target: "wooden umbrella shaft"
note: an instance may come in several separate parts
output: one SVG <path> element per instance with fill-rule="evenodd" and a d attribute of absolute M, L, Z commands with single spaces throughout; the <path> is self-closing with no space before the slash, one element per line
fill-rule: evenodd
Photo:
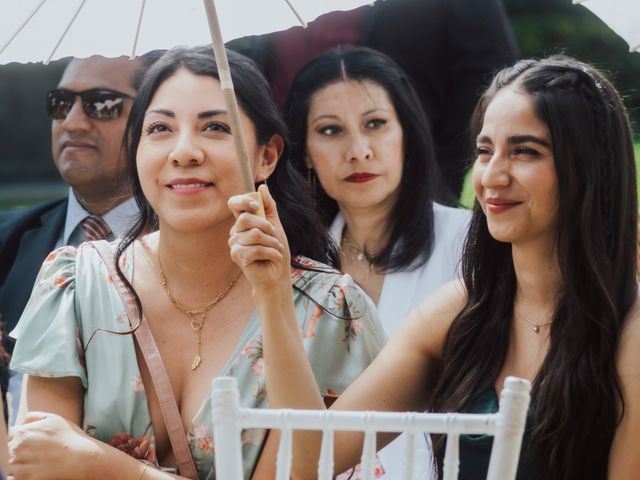
<path fill-rule="evenodd" d="M 211 35 L 213 48 L 226 107 L 229 115 L 231 127 L 232 135 L 240 167 L 242 178 L 246 192 L 255 192 L 255 186 L 247 149 L 244 133 L 241 124 L 238 104 L 235 94 L 226 52 L 220 29 L 217 12 L 215 7 L 214 0 L 203 0 Z"/>

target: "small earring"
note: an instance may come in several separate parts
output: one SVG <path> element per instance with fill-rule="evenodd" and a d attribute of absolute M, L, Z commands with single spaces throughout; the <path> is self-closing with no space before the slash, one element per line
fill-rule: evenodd
<path fill-rule="evenodd" d="M 266 185 L 267 183 L 267 175 L 266 175 L 262 178 L 257 178 L 253 183 L 257 191 L 259 186 L 262 185 Z"/>
<path fill-rule="evenodd" d="M 258 180 L 254 183 L 256 190 L 257 190 L 259 186 L 263 184 L 266 186 L 267 186 L 267 178 L 269 178 L 265 175 L 264 179 Z"/>

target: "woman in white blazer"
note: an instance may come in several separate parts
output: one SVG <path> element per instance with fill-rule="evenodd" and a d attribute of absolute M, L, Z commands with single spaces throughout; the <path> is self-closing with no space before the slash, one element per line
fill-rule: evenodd
<path fill-rule="evenodd" d="M 292 139 L 292 160 L 304 172 L 314 191 L 318 208 L 340 247 L 341 269 L 352 276 L 377 305 L 384 328 L 390 336 L 395 332 L 404 318 L 430 293 L 455 277 L 469 217 L 468 210 L 447 207 L 434 201 L 436 187 L 440 187 L 429 124 L 420 102 L 406 75 L 391 59 L 372 49 L 357 47 L 328 51 L 306 64 L 294 78 L 285 107 L 285 112 Z M 405 440 L 402 436 L 379 453 L 378 478 L 402 478 Z M 426 439 L 416 460 L 422 478 L 428 478 L 430 470 L 429 449 Z"/>

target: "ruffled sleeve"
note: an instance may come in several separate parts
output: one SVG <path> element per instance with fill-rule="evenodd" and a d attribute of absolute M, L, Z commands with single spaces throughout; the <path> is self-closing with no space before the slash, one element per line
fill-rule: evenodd
<path fill-rule="evenodd" d="M 293 284 L 306 299 L 298 302 L 297 307 L 305 306 L 301 330 L 306 351 L 320 390 L 324 397 L 332 397 L 341 394 L 366 368 L 378 354 L 386 342 L 387 337 L 377 315 L 376 307 L 367 295 L 352 279 L 349 275 L 336 272 L 313 272 L 305 271 Z"/>
<path fill-rule="evenodd" d="M 82 346 L 81 337 L 76 305 L 76 262 L 77 250 L 72 247 L 63 247 L 50 254 L 45 260 L 38 275 L 33 292 L 16 328 L 12 334 L 17 340 L 11 360 L 11 368 L 16 371 L 34 376 L 47 377 L 62 377 L 75 376 L 80 378 L 86 389 L 87 377 Z"/>

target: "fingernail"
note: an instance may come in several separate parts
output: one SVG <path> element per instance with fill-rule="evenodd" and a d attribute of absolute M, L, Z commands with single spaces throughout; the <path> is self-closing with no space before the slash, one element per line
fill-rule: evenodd
<path fill-rule="evenodd" d="M 255 201 L 251 201 L 249 205 L 254 210 L 258 210 L 259 208 L 259 204 Z"/>

